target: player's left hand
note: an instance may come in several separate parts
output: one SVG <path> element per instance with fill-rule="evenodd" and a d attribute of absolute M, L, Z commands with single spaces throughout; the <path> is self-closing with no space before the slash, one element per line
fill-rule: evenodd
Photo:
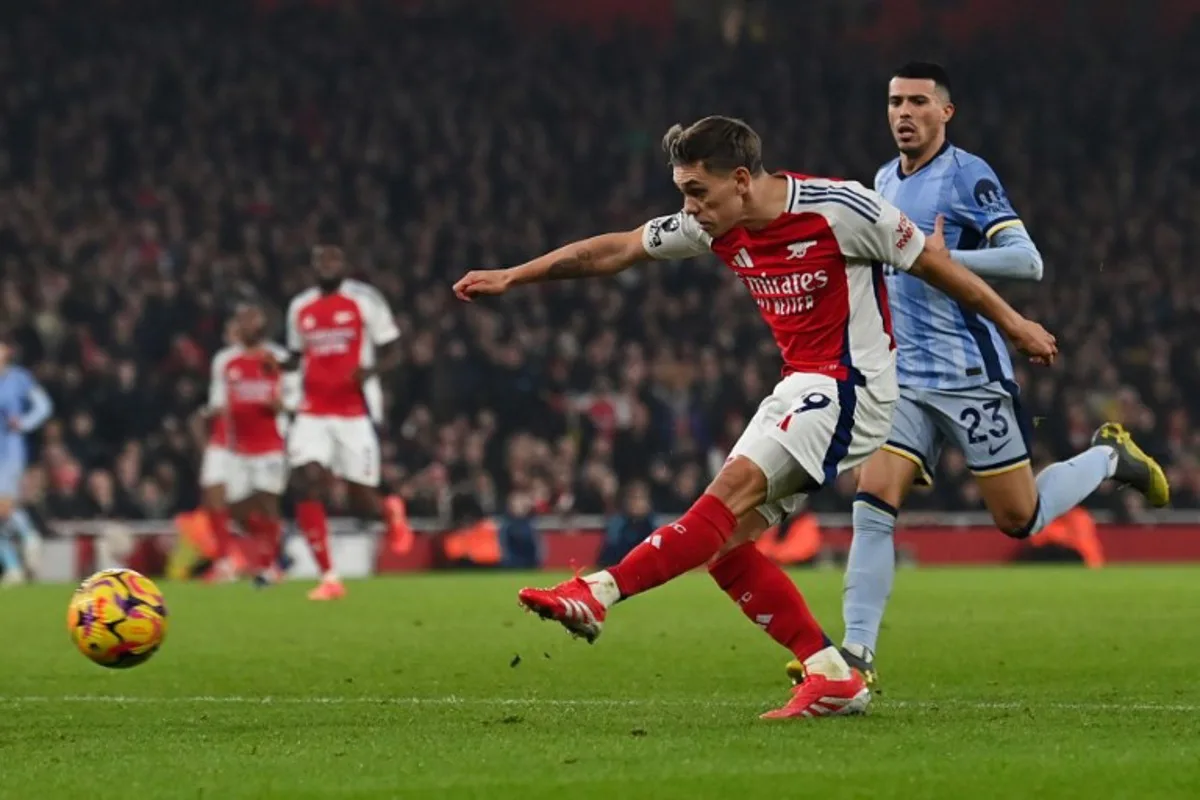
<path fill-rule="evenodd" d="M 944 234 L 944 214 L 938 214 L 936 218 L 933 232 L 927 235 L 925 241 L 925 246 L 932 251 L 942 252 L 948 254 L 949 250 L 945 243 Z"/>
<path fill-rule="evenodd" d="M 1052 365 L 1058 353 L 1056 338 L 1038 323 L 1024 318 L 1020 324 L 1008 332 L 1008 336 L 1017 349 L 1029 356 L 1033 364 Z"/>
<path fill-rule="evenodd" d="M 22 432 L 21 421 L 15 416 L 9 416 L 7 419 L 7 428 L 11 431 L 18 432 Z"/>

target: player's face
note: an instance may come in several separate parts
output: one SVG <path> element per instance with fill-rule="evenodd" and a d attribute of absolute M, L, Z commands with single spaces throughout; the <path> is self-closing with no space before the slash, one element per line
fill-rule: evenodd
<path fill-rule="evenodd" d="M 224 330 L 224 341 L 226 345 L 232 346 L 240 341 L 240 332 L 238 323 L 236 317 L 227 321 Z"/>
<path fill-rule="evenodd" d="M 889 82 L 888 99 L 888 113 L 889 125 L 898 149 L 904 154 L 919 153 L 941 140 L 946 125 L 954 113 L 954 107 L 942 91 L 938 90 L 933 79 L 894 78 Z"/>
<path fill-rule="evenodd" d="M 261 341 L 265 333 L 266 317 L 262 310 L 256 306 L 248 305 L 238 309 L 237 322 L 243 342 L 254 343 Z"/>
<path fill-rule="evenodd" d="M 316 245 L 312 251 L 312 264 L 317 276 L 317 284 L 326 291 L 332 291 L 341 283 L 345 275 L 346 263 L 344 253 L 340 247 L 325 245 Z"/>
<path fill-rule="evenodd" d="M 6 344 L 0 342 L 0 369 L 7 367 L 11 357 L 11 348 Z"/>
<path fill-rule="evenodd" d="M 673 180 L 684 196 L 684 212 L 693 216 L 707 233 L 715 237 L 722 235 L 739 223 L 743 217 L 746 197 L 749 191 L 751 177 L 749 171 L 741 166 L 725 176 L 709 172 L 703 164 L 674 166 Z"/>

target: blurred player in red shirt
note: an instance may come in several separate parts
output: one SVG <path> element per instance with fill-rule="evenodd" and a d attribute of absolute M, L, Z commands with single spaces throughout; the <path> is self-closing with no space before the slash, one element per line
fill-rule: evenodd
<path fill-rule="evenodd" d="M 287 366 L 302 370 L 302 395 L 297 415 L 288 437 L 288 460 L 292 467 L 297 491 L 296 521 L 308 540 L 323 578 L 309 596 L 313 600 L 338 599 L 346 592 L 331 562 L 327 521 L 322 499 L 327 493 L 331 476 L 345 480 L 354 506 L 381 517 L 387 526 L 390 547 L 400 552 L 409 549 L 412 536 L 400 498 L 380 496 L 381 463 L 380 444 L 376 426 L 382 422 L 383 397 L 378 375 L 396 367 L 400 354 L 396 345 L 399 335 L 392 313 L 381 293 L 372 286 L 347 278 L 347 261 L 341 246 L 324 243 L 313 248 L 312 261 L 318 284 L 294 298 L 287 313 L 287 345 L 291 355 Z"/>
<path fill-rule="evenodd" d="M 229 558 L 231 545 L 230 514 L 227 506 L 226 487 L 230 471 L 231 455 L 228 448 L 227 417 L 224 407 L 215 407 L 210 404 L 204 411 L 210 422 L 209 438 L 203 454 L 200 473 L 201 502 L 216 544 L 214 575 L 218 580 L 230 580 L 235 577 Z M 228 351 L 239 346 L 240 337 L 236 321 L 230 318 L 225 325 L 223 338 L 226 346 L 214 355 L 214 374 L 216 362 Z"/>
<path fill-rule="evenodd" d="M 235 318 L 240 344 L 223 349 L 214 360 L 210 385 L 209 407 L 221 410 L 226 421 L 228 470 L 225 487 L 227 499 L 239 510 L 239 517 L 253 544 L 247 550 L 251 566 L 263 583 L 271 581 L 281 533 L 280 498 L 286 488 L 287 476 L 284 440 L 278 419 L 283 408 L 280 363 L 288 357 L 285 349 L 266 340 L 267 319 L 263 309 L 255 303 L 243 303 L 237 311 Z"/>

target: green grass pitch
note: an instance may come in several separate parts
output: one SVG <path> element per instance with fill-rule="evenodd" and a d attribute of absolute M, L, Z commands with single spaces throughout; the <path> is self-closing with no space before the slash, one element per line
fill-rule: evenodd
<path fill-rule="evenodd" d="M 346 601 L 325 606 L 306 602 L 299 582 L 259 593 L 247 586 L 163 585 L 172 616 L 165 646 L 149 663 L 129 671 L 108 671 L 90 664 L 71 647 L 63 625 L 70 586 L 39 586 L 0 594 L 0 797 L 23 798 L 394 798 L 784 798 L 829 795 L 841 798 L 1200 797 L 1200 568 L 1105 569 L 1024 568 L 901 572 L 881 644 L 884 691 L 868 717 L 767 723 L 756 715 L 785 700 L 784 653 L 744 618 L 704 575 L 693 575 L 616 609 L 601 640 L 591 647 L 518 610 L 514 594 L 530 575 L 462 574 L 381 579 L 352 584 Z M 840 574 L 802 571 L 797 579 L 836 638 L 840 636 Z"/>

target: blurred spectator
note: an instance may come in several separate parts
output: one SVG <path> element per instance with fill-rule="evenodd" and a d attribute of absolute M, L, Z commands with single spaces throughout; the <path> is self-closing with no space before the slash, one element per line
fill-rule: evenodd
<path fill-rule="evenodd" d="M 658 525 L 651 504 L 651 495 L 647 486 L 638 480 L 628 485 L 625 492 L 624 505 L 621 512 L 609 518 L 605 527 L 605 538 L 599 559 L 599 566 L 610 566 L 617 563 L 635 546 L 646 539 L 657 529 Z"/>
<path fill-rule="evenodd" d="M 515 493 L 510 496 L 507 509 L 500 521 L 498 533 L 502 556 L 501 564 L 507 568 L 532 569 L 540 566 L 542 557 L 540 540 L 535 523 L 534 505 L 531 497 L 521 493 Z"/>
<path fill-rule="evenodd" d="M 880 35 L 842 2 L 766 3 L 709 31 L 682 26 L 670 42 L 636 35 L 600 42 L 583 30 L 543 37 L 490 19 L 424 17 L 370 4 L 335 15 L 297 8 L 268 19 L 242 17 L 225 3 L 24 4 L 9 11 L 0 42 L 0 319 L 54 399 L 60 421 L 44 431 L 37 464 L 46 482 L 39 505 L 50 517 L 157 516 L 192 507 L 203 429 L 195 416 L 229 302 L 250 291 L 280 308 L 308 283 L 305 267 L 319 217 L 338 217 L 356 270 L 388 296 L 404 332 L 405 366 L 389 379 L 384 475 L 415 516 L 451 517 L 457 498 L 471 496 L 486 514 L 505 508 L 516 493 L 553 512 L 614 513 L 620 487 L 643 480 L 655 511 L 680 512 L 700 493 L 779 372 L 775 347 L 737 281 L 713 262 L 653 265 L 610 280 L 528 287 L 492 302 L 457 304 L 447 287 L 466 269 L 519 263 L 564 241 L 607 229 L 627 229 L 680 204 L 655 143 L 667 125 L 715 112 L 742 115 L 764 133 L 769 164 L 864 180 L 892 155 L 882 99 L 895 47 L 860 42 Z M 1048 278 L 1039 286 L 1004 286 L 1005 294 L 1058 335 L 1065 356 L 1054 370 L 1020 370 L 1028 408 L 1038 419 L 1035 452 L 1040 463 L 1072 455 L 1106 417 L 1121 420 L 1170 468 L 1177 505 L 1199 505 L 1200 279 L 1186 249 L 1200 203 L 1194 136 L 1200 114 L 1194 29 L 1165 44 L 1146 23 L 1110 32 L 1079 3 L 1060 28 L 1009 25 L 956 47 L 921 33 L 903 49 L 943 54 L 957 85 L 953 140 L 993 163 L 1045 257 Z M 929 508 L 977 509 L 980 500 L 958 456 L 946 454 L 933 491 L 913 499 Z M 816 509 L 846 509 L 852 480 L 814 498 Z M 803 7 L 805 48 L 780 39 Z M 1090 505 L 1123 506 L 1103 492 Z"/>

